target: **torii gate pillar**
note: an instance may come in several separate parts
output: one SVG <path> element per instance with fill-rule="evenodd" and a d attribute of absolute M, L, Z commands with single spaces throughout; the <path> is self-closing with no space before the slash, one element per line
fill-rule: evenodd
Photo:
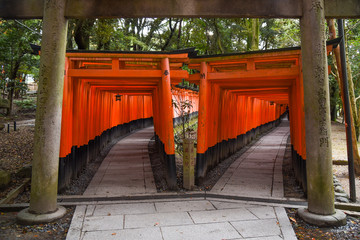
<path fill-rule="evenodd" d="M 334 203 L 334 192 L 332 166 L 331 137 L 329 89 L 326 48 L 325 27 L 324 0 L 303 0 L 303 15 L 300 21 L 301 27 L 301 45 L 303 73 L 304 93 L 305 119 L 306 147 L 306 163 L 308 198 L 308 209 L 299 209 L 299 215 L 307 222 L 320 226 L 346 225 L 346 217 L 343 212 L 335 210 Z"/>
<path fill-rule="evenodd" d="M 34 150 L 31 188 L 30 207 L 20 212 L 17 217 L 20 223 L 31 224 L 50 222 L 65 215 L 66 209 L 57 205 L 58 168 L 59 160 L 59 155 L 61 128 L 62 105 L 65 61 L 67 27 L 67 21 L 64 16 L 66 0 L 46 0 L 44 4 L 43 31 L 41 47 L 40 74 L 35 127 Z"/>

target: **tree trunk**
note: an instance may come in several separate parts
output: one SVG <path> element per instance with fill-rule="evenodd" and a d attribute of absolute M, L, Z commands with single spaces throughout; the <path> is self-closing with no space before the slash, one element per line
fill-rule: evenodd
<path fill-rule="evenodd" d="M 180 19 L 179 27 L 178 31 L 177 42 L 177 49 L 180 49 L 181 48 L 181 44 L 182 28 L 182 23 L 183 19 Z"/>
<path fill-rule="evenodd" d="M 353 153 L 355 169 L 355 173 L 360 176 L 360 158 L 358 149 L 357 144 L 357 137 L 354 123 L 359 120 L 358 118 L 355 122 L 354 115 L 353 113 L 356 111 L 356 108 L 354 112 L 353 106 L 357 106 L 351 102 L 354 100 L 355 103 L 355 98 L 352 99 L 350 96 L 350 106 L 352 110 L 350 111 L 351 119 L 352 119 L 351 124 L 352 139 Z M 343 108 L 343 112 L 345 111 L 344 106 L 343 85 L 343 81 L 341 63 L 340 54 L 340 50 L 339 45 L 337 48 L 333 49 L 333 56 L 334 64 L 336 61 L 335 72 L 336 78 L 339 84 L 340 90 L 340 95 L 342 100 Z M 334 21 L 335 20 L 331 19 L 327 21 L 329 29 L 330 40 L 336 38 L 336 31 Z M 349 80 L 348 78 L 349 83 L 349 92 L 351 92 L 350 88 L 352 87 L 352 92 L 353 90 L 353 85 L 351 75 L 351 68 L 349 74 L 348 72 Z M 348 71 L 350 66 L 349 65 L 347 61 Z M 348 138 L 350 137 L 346 136 L 348 140 Z"/>
<path fill-rule="evenodd" d="M 219 29 L 217 24 L 217 20 L 215 19 L 213 19 L 214 29 L 215 29 L 216 41 L 216 45 L 217 45 L 220 52 L 222 54 L 224 53 L 224 49 L 222 45 L 221 37 Z M 218 53 L 217 49 L 216 52 Z"/>
<path fill-rule="evenodd" d="M 78 49 L 88 50 L 89 49 L 90 41 L 90 33 L 94 23 L 94 20 L 88 19 L 78 19 L 77 21 L 76 19 L 76 24 L 75 28 L 74 37 L 75 41 L 78 46 Z"/>
<path fill-rule="evenodd" d="M 247 50 L 258 50 L 259 48 L 259 32 L 260 28 L 259 19 L 248 19 L 247 25 L 248 29 L 247 48 Z"/>
<path fill-rule="evenodd" d="M 14 80 L 8 83 L 9 92 L 8 95 L 9 104 L 9 108 L 7 110 L 7 116 L 10 116 L 12 114 L 13 104 L 14 88 L 15 87 Z"/>
<path fill-rule="evenodd" d="M 11 71 L 10 78 L 11 79 L 9 83 L 8 84 L 9 94 L 8 92 L 9 107 L 7 111 L 7 116 L 9 116 L 12 114 L 13 106 L 13 100 L 14 96 L 15 84 L 17 74 L 20 67 L 22 55 L 16 59 L 12 69 Z"/>
<path fill-rule="evenodd" d="M 175 22 L 174 26 L 172 26 L 172 20 L 170 17 L 169 22 L 169 24 L 170 34 L 161 50 L 164 51 L 167 49 L 174 34 L 176 29 L 179 22 L 179 19 L 176 19 Z"/>

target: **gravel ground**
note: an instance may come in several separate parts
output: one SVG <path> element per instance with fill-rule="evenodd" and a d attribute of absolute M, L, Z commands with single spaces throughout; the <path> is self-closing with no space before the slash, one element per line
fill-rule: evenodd
<path fill-rule="evenodd" d="M 296 214 L 297 210 L 295 209 L 286 209 L 289 218 L 295 231 L 297 238 L 301 240 L 316 240 L 320 239 L 327 240 L 329 239 L 350 240 L 360 239 L 360 219 L 349 216 L 347 216 L 347 223 L 345 226 L 329 228 L 321 228 L 311 225 L 310 225 L 305 222 Z"/>
<path fill-rule="evenodd" d="M 347 149 L 346 140 L 345 125 L 337 122 L 332 122 L 332 144 L 333 160 L 343 160 L 347 161 Z M 333 165 L 333 172 L 334 174 L 341 184 L 343 188 L 348 195 L 350 194 L 349 185 L 348 165 Z M 360 176 L 355 178 L 355 182 L 357 199 L 357 203 L 360 203 Z M 358 142 L 358 147 L 360 150 L 360 145 Z"/>
<path fill-rule="evenodd" d="M 0 212 L 0 239 L 13 240 L 18 239 L 31 240 L 35 239 L 44 240 L 51 240 L 49 239 L 57 240 L 61 240 L 66 239 L 66 235 L 68 231 L 74 211 L 73 207 L 67 208 L 67 212 L 65 216 L 61 219 L 53 223 L 43 224 L 28 226 L 20 225 L 16 223 L 16 218 L 17 212 Z"/>
<path fill-rule="evenodd" d="M 5 131 L 0 131 L 0 169 L 5 170 L 11 173 L 12 180 L 9 188 L 0 191 L 0 199 L 4 198 L 12 189 L 19 185 L 23 182 L 22 178 L 17 177 L 16 174 L 20 169 L 30 164 L 32 160 L 33 137 L 34 135 L 34 127 L 30 126 L 26 126 L 22 127 L 18 127 L 17 131 L 13 131 L 13 130 L 8 133 L 4 130 Z"/>
<path fill-rule="evenodd" d="M 287 148 L 286 148 L 284 157 L 283 162 L 283 179 L 284 195 L 285 197 L 294 198 L 305 198 L 305 194 L 301 187 L 298 184 L 296 180 L 294 172 L 292 168 L 291 149 L 290 136 L 287 140 Z"/>

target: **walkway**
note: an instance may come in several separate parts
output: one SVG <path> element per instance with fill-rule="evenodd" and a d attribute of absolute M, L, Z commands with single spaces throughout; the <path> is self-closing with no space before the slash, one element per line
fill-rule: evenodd
<path fill-rule="evenodd" d="M 254 240 L 292 240 L 296 238 L 284 208 L 265 203 L 199 198 L 185 199 L 168 199 L 108 202 L 110 201 L 86 203 L 77 206 L 66 240 L 116 239 L 133 240 L 175 240 L 179 239 L 190 240 L 194 239 L 199 240 L 243 239 Z M 285 122 L 260 140 L 246 152 L 231 166 L 212 191 L 216 193 L 229 195 L 242 194 L 265 197 L 276 196 L 282 196 L 282 190 L 281 163 L 285 148 L 286 138 L 288 134 L 288 123 Z M 152 128 L 147 128 L 121 140 L 110 152 L 86 191 L 85 195 L 102 195 L 111 196 L 129 194 L 150 193 L 150 195 L 157 195 L 153 183 L 150 165 L 147 155 L 147 142 L 152 134 Z M 248 189 L 247 184 L 252 186 Z"/>
<path fill-rule="evenodd" d="M 148 152 L 148 144 L 154 133 L 153 127 L 149 127 L 134 133 L 120 140 L 111 150 L 103 161 L 84 194 L 88 196 L 90 195 L 113 196 L 122 196 L 138 194 L 152 194 L 157 192 L 153 177 L 151 165 Z"/>
<path fill-rule="evenodd" d="M 280 198 L 284 197 L 283 186 L 282 165 L 285 152 L 287 139 L 289 135 L 289 123 L 285 118 L 280 125 L 269 133 L 260 139 L 234 162 L 211 190 L 212 193 L 216 193 L 230 195 L 257 197 L 271 197 Z"/>
<path fill-rule="evenodd" d="M 90 205 L 77 206 L 66 240 L 96 240 L 100 239 L 104 240 L 111 239 L 136 240 L 221 240 L 230 239 L 234 240 L 238 239 L 265 240 L 279 240 L 283 239 L 290 240 L 296 239 L 295 235 L 284 208 L 243 203 L 238 201 L 200 200 L 170 200 L 139 202 L 136 203 L 132 202 Z"/>

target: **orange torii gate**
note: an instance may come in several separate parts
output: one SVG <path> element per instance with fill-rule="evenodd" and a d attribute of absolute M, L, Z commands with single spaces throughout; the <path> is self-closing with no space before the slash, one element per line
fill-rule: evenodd
<path fill-rule="evenodd" d="M 65 76 L 63 99 L 59 173 L 59 190 L 63 189 L 70 183 L 71 179 L 76 178 L 89 161 L 93 160 L 106 145 L 113 139 L 126 134 L 136 129 L 148 126 L 154 123 L 155 133 L 161 154 L 166 164 L 167 170 L 167 179 L 169 187 L 176 187 L 176 174 L 174 148 L 173 120 L 174 116 L 172 102 L 171 85 L 175 85 L 188 76 L 188 72 L 181 69 L 184 63 L 188 61 L 188 53 L 194 51 L 190 50 L 167 52 L 120 52 L 68 51 L 66 55 Z M 198 97 L 188 91 L 181 90 L 182 94 L 194 101 L 196 107 L 192 111 L 196 111 Z"/>
<path fill-rule="evenodd" d="M 194 57 L 190 59 L 189 68 L 195 69 L 200 72 L 189 76 L 189 81 L 200 85 L 197 151 L 196 176 L 197 182 L 201 182 L 208 170 L 215 166 L 222 160 L 237 151 L 261 133 L 278 124 L 281 117 L 289 106 L 293 163 L 297 178 L 306 192 L 306 155 L 304 109 L 304 101 L 303 80 L 301 64 L 301 51 L 299 47 L 265 51 L 252 52 L 241 54 L 232 54 Z M 337 46 L 337 41 L 328 42 L 327 51 L 331 51 L 333 46 Z"/>
<path fill-rule="evenodd" d="M 193 104 L 192 114 L 199 114 L 197 148 L 196 175 L 197 182 L 201 181 L 208 171 L 224 159 L 237 151 L 261 133 L 276 125 L 289 105 L 290 109 L 291 138 L 294 169 L 298 180 L 306 192 L 306 149 L 305 144 L 303 90 L 301 66 L 301 53 L 299 47 L 275 50 L 212 56 L 196 56 L 193 49 L 167 53 L 163 52 L 120 52 L 68 51 L 66 57 L 60 152 L 59 173 L 59 190 L 64 189 L 72 179 L 76 178 L 88 162 L 92 161 L 109 142 L 134 130 L 154 124 L 156 138 L 158 146 L 167 168 L 167 180 L 170 187 L 176 187 L 176 169 L 174 155 L 174 140 L 173 125 L 179 117 L 172 107 L 172 99 L 190 100 Z M 200 86 L 199 93 L 175 87 L 183 78 Z M 190 75 L 181 67 L 185 64 L 199 73 Z M 328 43 L 328 53 L 337 44 L 337 40 Z M 118 96 L 121 101 L 115 101 Z"/>

